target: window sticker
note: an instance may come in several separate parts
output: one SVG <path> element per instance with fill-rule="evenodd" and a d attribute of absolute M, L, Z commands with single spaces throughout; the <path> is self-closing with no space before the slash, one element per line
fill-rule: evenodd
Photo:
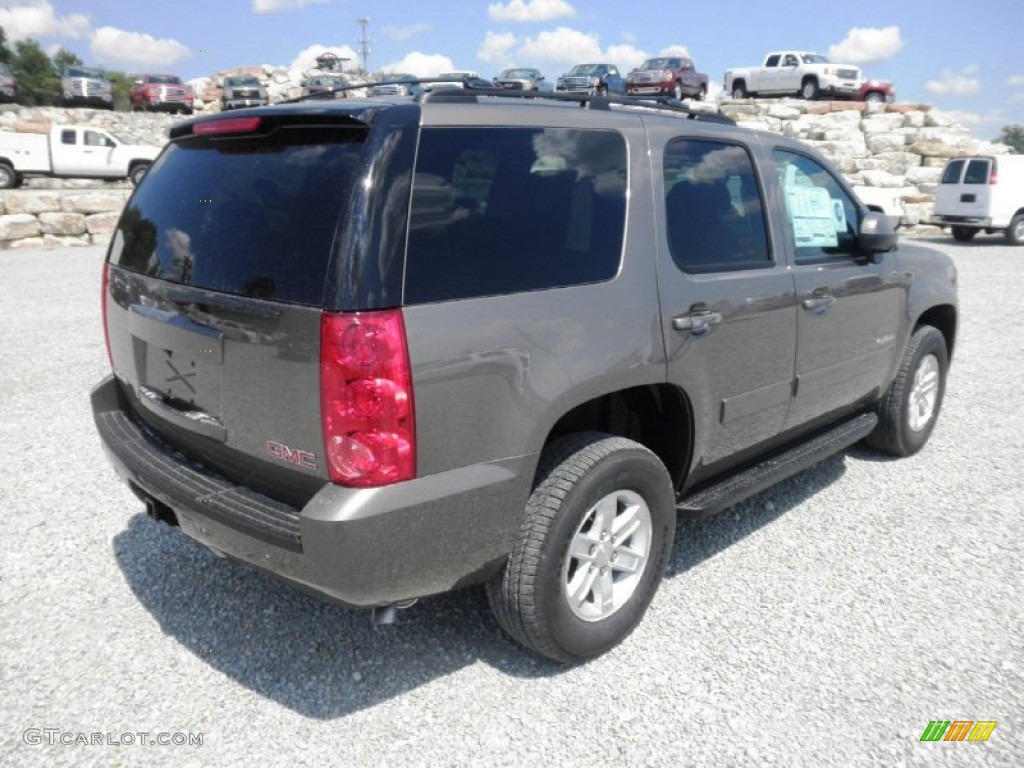
<path fill-rule="evenodd" d="M 790 186 L 786 188 L 788 209 L 792 224 L 797 247 L 838 247 L 836 214 L 833 205 L 833 201 L 825 188 L 811 186 Z M 843 231 L 845 231 L 845 214 L 843 214 Z"/>

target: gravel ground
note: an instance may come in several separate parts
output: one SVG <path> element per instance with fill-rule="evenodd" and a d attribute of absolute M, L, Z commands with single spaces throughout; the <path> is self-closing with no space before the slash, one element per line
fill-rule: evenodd
<path fill-rule="evenodd" d="M 970 247 L 935 238 L 935 246 L 952 254 L 960 266 L 963 323 L 943 415 L 929 446 L 915 458 L 894 462 L 857 447 L 709 521 L 681 524 L 669 575 L 642 626 L 620 648 L 585 666 L 563 669 L 535 657 L 502 637 L 476 589 L 420 602 L 389 629 L 371 629 L 367 615 L 325 605 L 247 569 L 220 561 L 170 528 L 152 523 L 105 462 L 92 422 L 86 393 L 107 369 L 98 310 L 100 249 L 0 252 L 0 540 L 2 591 L 0 622 L 0 763 L 11 765 L 359 765 L 448 764 L 896 766 L 911 765 L 1019 766 L 1024 764 L 1021 490 L 1024 485 L 1024 410 L 1019 385 L 1024 369 L 1024 251 L 985 237 Z M 920 734 L 933 719 L 998 720 L 987 743 L 919 743 Z M 141 745 L 142 734 L 203 734 L 202 746 Z M 104 744 L 62 745 L 27 729 L 57 729 L 65 740 L 102 732 Z"/>

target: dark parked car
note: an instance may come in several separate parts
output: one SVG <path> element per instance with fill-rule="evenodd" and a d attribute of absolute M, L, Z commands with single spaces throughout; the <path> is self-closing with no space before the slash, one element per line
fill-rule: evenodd
<path fill-rule="evenodd" d="M 572 67 L 568 72 L 557 79 L 556 91 L 602 95 L 617 94 L 625 94 L 626 82 L 621 76 L 617 67 L 611 64 L 580 64 Z"/>
<path fill-rule="evenodd" d="M 17 82 L 16 77 L 11 67 L 6 62 L 0 62 L 0 100 L 5 101 L 16 101 L 17 97 Z"/>
<path fill-rule="evenodd" d="M 641 620 L 669 562 L 677 517 L 715 513 L 862 439 L 890 455 L 909 456 L 924 447 L 938 419 L 958 325 L 956 273 L 950 258 L 923 246 L 899 243 L 888 218 L 863 206 L 836 170 L 807 144 L 735 125 L 724 117 L 600 97 L 587 111 L 566 107 L 567 95 L 532 100 L 440 90 L 406 101 L 356 99 L 288 104 L 193 120 L 171 127 L 169 143 L 126 204 L 110 245 L 103 275 L 103 320 L 112 373 L 91 392 L 96 427 L 113 466 L 154 516 L 218 553 L 350 606 L 374 607 L 381 622 L 416 599 L 483 582 L 498 622 L 512 638 L 555 660 L 594 658 L 623 640 Z"/>
<path fill-rule="evenodd" d="M 303 87 L 302 92 L 302 96 L 308 96 L 319 93 L 325 94 L 345 87 L 349 85 L 348 81 L 343 77 L 336 75 L 317 75 L 310 78 Z M 347 93 L 342 91 L 334 94 L 336 98 L 347 98 Z"/>
<path fill-rule="evenodd" d="M 685 98 L 692 98 L 696 100 L 703 100 L 707 94 L 708 78 L 706 74 L 697 72 L 691 58 L 680 56 L 650 58 L 637 69 L 630 72 L 627 76 L 626 93 L 630 95 L 661 95 L 670 96 L 678 100 Z"/>

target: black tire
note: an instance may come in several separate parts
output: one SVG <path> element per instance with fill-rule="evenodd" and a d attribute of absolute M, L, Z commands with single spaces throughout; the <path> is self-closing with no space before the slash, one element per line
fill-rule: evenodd
<path fill-rule="evenodd" d="M 911 338 L 895 378 L 883 398 L 878 410 L 879 424 L 866 440 L 869 445 L 888 454 L 901 457 L 909 456 L 920 450 L 928 441 L 940 412 L 945 390 L 946 376 L 948 369 L 948 352 L 944 336 L 935 327 L 925 325 L 917 328 Z M 922 396 L 924 385 L 930 380 L 934 381 L 934 394 L 930 407 Z M 930 411 L 924 423 L 914 424 L 913 419 L 922 415 L 914 410 L 926 408 Z M 928 377 L 929 370 L 935 374 L 933 380 Z"/>
<path fill-rule="evenodd" d="M 1007 229 L 1005 230 L 1004 237 L 1007 244 L 1016 246 L 1024 244 L 1024 214 L 1018 213 L 1012 219 Z"/>
<path fill-rule="evenodd" d="M 17 186 L 17 179 L 18 177 L 12 166 L 5 162 L 0 162 L 0 189 L 10 189 Z"/>
<path fill-rule="evenodd" d="M 818 84 L 816 80 L 812 78 L 808 78 L 802 83 L 799 95 L 806 100 L 814 100 L 818 98 L 820 92 Z"/>
<path fill-rule="evenodd" d="M 148 171 L 150 164 L 146 163 L 139 163 L 134 165 L 129 172 L 129 179 L 133 186 L 138 186 Z"/>
<path fill-rule="evenodd" d="M 707 90 L 706 86 L 702 86 L 694 97 L 694 100 L 699 101 L 705 101 L 707 94 Z"/>
<path fill-rule="evenodd" d="M 595 90 L 596 95 L 604 97 L 607 97 L 609 92 L 608 86 L 605 84 L 599 84 Z"/>
<path fill-rule="evenodd" d="M 868 103 L 883 103 L 885 100 L 885 96 L 881 92 L 877 91 L 869 91 L 865 96 L 864 101 Z"/>
<path fill-rule="evenodd" d="M 542 453 L 535 488 L 529 500 L 519 538 L 504 569 L 487 583 L 488 599 L 499 624 L 514 640 L 557 662 L 574 662 L 593 658 L 611 649 L 630 634 L 642 618 L 663 576 L 673 540 L 676 521 L 674 493 L 670 476 L 661 461 L 644 446 L 627 439 L 594 432 L 574 434 L 552 442 Z M 594 543 L 587 553 L 574 557 L 569 554 L 569 544 L 590 541 L 589 520 L 596 524 L 599 500 L 619 511 L 630 508 L 639 522 L 634 531 L 617 543 L 610 524 L 601 535 L 594 531 Z M 598 606 L 594 589 L 599 579 L 605 591 L 615 584 L 625 588 L 626 594 L 616 596 L 617 606 Z M 621 566 L 637 553 L 629 547 L 647 548 L 634 576 Z M 573 608 L 564 587 L 579 577 L 581 598 Z M 584 611 L 608 614 L 580 618 Z M 634 506 L 622 508 L 620 501 L 625 498 Z M 615 566 L 619 551 L 626 555 Z"/>
<path fill-rule="evenodd" d="M 677 100 L 681 101 L 683 98 L 683 87 L 681 81 L 677 80 L 673 85 L 672 93 L 672 97 Z"/>
<path fill-rule="evenodd" d="M 952 226 L 952 235 L 955 240 L 959 242 L 970 242 L 977 234 L 978 230 L 974 228 L 961 226 Z"/>
<path fill-rule="evenodd" d="M 748 98 L 750 94 L 745 86 L 745 82 L 741 80 L 734 83 L 732 91 L 732 97 L 735 99 L 739 99 Z"/>

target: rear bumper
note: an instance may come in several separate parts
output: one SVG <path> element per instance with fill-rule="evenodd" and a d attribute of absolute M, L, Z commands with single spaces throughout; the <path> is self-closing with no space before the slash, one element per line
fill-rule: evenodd
<path fill-rule="evenodd" d="M 990 228 L 996 226 L 991 217 L 983 217 L 941 214 L 934 214 L 932 220 L 934 224 L 941 226 L 960 226 L 978 228 Z"/>
<path fill-rule="evenodd" d="M 290 506 L 217 476 L 184 457 L 143 428 L 126 407 L 114 377 L 107 377 L 91 393 L 92 409 L 103 447 L 118 474 L 140 497 L 154 499 L 172 509 L 183 532 L 220 554 L 247 563 L 318 595 L 356 608 L 384 605 L 442 592 L 482 579 L 504 560 L 517 538 L 537 456 L 533 455 L 466 467 L 381 488 L 353 489 L 327 484 L 301 509 Z"/>

